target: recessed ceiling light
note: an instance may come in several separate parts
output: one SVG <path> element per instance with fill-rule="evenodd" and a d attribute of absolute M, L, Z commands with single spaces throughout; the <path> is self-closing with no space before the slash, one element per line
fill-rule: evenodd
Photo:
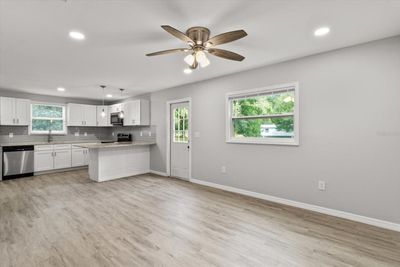
<path fill-rule="evenodd" d="M 112 94 L 107 94 L 106 97 L 108 98 L 112 98 Z"/>
<path fill-rule="evenodd" d="M 328 27 L 321 27 L 319 28 L 314 31 L 314 35 L 317 36 L 323 36 L 327 35 L 330 31 L 330 28 Z"/>
<path fill-rule="evenodd" d="M 188 74 L 192 73 L 192 69 L 188 68 L 186 68 L 182 71 L 186 74 Z"/>
<path fill-rule="evenodd" d="M 57 91 L 62 92 L 66 91 L 64 90 L 66 89 L 62 87 L 58 87 L 57 90 Z"/>
<path fill-rule="evenodd" d="M 85 39 L 85 35 L 83 33 L 75 31 L 71 31 L 70 33 L 69 31 L 69 36 L 74 39 L 79 40 L 83 40 Z"/>

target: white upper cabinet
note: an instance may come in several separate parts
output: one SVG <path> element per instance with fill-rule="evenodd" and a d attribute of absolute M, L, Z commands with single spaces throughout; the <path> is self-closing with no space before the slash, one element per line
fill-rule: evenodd
<path fill-rule="evenodd" d="M 83 105 L 77 104 L 68 104 L 67 109 L 68 107 L 68 115 L 67 122 L 68 126 L 84 126 L 84 110 Z"/>
<path fill-rule="evenodd" d="M 25 126 L 29 125 L 30 111 L 29 104 L 30 106 L 30 101 L 26 99 L 21 99 L 4 97 L 0 97 L 0 125 L 18 125 Z"/>
<path fill-rule="evenodd" d="M 97 126 L 112 126 L 110 122 L 110 117 L 109 106 L 97 106 Z M 106 117 L 102 117 L 101 114 L 103 110 L 104 108 L 105 116 Z"/>
<path fill-rule="evenodd" d="M 97 122 L 97 117 L 96 115 L 97 111 L 96 106 L 92 105 L 72 104 L 68 104 L 68 126 L 96 126 Z"/>
<path fill-rule="evenodd" d="M 103 106 L 100 106 L 77 104 L 72 103 L 68 104 L 68 119 L 67 117 L 68 126 L 96 126 L 101 127 L 112 126 L 110 119 L 111 113 L 116 113 L 122 111 L 124 112 L 124 126 L 131 126 L 150 125 L 150 106 L 148 100 L 134 100 L 124 103 L 120 104 L 116 104 L 109 106 L 104 106 L 104 112 L 105 110 L 106 116 L 104 117 L 101 116 Z"/>
<path fill-rule="evenodd" d="M 110 113 L 114 113 L 119 112 L 122 110 L 122 104 L 113 104 L 115 105 L 111 105 L 110 108 Z"/>
<path fill-rule="evenodd" d="M 128 126 L 149 125 L 150 123 L 150 116 L 149 101 L 147 100 L 136 100 L 124 103 L 123 102 L 124 120 L 124 126 Z"/>
<path fill-rule="evenodd" d="M 96 126 L 97 124 L 97 107 L 93 105 L 84 105 L 85 127 L 86 126 Z"/>

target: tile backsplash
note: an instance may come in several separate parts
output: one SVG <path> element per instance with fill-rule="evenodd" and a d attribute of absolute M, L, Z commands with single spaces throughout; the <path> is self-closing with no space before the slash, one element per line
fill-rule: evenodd
<path fill-rule="evenodd" d="M 133 137 L 133 140 L 142 141 L 155 141 L 155 126 L 131 126 L 127 127 L 68 127 L 68 133 L 65 135 L 52 135 L 54 141 L 73 141 L 115 140 L 117 139 L 117 133 L 131 133 Z M 47 135 L 29 135 L 28 127 L 24 126 L 0 126 L 0 144 L 27 142 L 43 142 L 47 141 Z M 9 135 L 12 134 L 12 137 Z"/>

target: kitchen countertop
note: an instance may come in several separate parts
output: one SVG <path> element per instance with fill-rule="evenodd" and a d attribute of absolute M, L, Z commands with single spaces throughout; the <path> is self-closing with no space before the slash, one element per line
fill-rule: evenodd
<path fill-rule="evenodd" d="M 153 142 L 139 141 L 134 142 L 124 142 L 104 143 L 88 144 L 76 145 L 83 148 L 94 149 L 112 148 L 125 147 L 136 146 L 140 146 L 153 145 L 157 143 Z"/>
<path fill-rule="evenodd" d="M 85 144 L 92 143 L 101 144 L 102 141 L 114 141 L 112 140 L 80 140 L 78 141 L 54 141 L 50 142 L 40 141 L 25 142 L 5 143 L 0 143 L 0 147 L 10 146 L 14 146 L 33 145 L 48 145 L 67 144 Z"/>

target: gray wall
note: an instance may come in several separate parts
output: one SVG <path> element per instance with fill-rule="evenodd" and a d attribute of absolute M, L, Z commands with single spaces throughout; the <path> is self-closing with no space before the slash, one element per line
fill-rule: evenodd
<path fill-rule="evenodd" d="M 151 149 L 151 169 L 155 171 L 166 172 L 166 101 L 187 97 L 192 97 L 192 132 L 200 132 L 200 138 L 193 138 L 192 151 L 192 178 L 248 190 L 394 222 L 400 224 L 400 163 L 400 37 L 395 37 L 287 62 L 193 84 L 167 89 L 151 94 L 152 125 L 156 126 L 157 145 Z M 295 81 L 300 81 L 300 147 L 289 146 L 232 144 L 225 143 L 225 94 L 232 91 L 248 89 Z M 317 189 L 317 180 L 326 180 L 328 189 L 324 192 Z M 222 164 L 227 167 L 227 175 L 220 172 Z M 226 64 L 241 64 L 231 62 Z"/>

